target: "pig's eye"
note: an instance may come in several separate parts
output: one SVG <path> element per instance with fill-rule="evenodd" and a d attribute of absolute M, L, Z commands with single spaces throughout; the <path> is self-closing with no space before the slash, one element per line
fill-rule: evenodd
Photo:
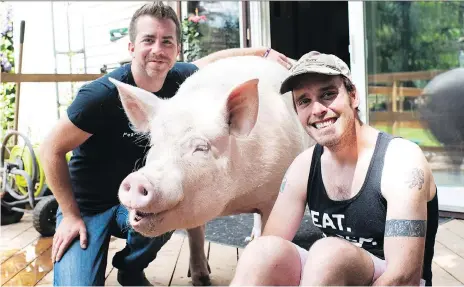
<path fill-rule="evenodd" d="M 194 152 L 201 151 L 201 152 L 205 152 L 209 150 L 210 149 L 208 144 L 201 144 L 203 145 L 199 145 L 195 148 Z"/>

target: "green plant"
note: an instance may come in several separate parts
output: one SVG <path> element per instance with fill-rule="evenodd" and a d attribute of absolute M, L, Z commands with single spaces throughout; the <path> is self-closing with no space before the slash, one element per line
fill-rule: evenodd
<path fill-rule="evenodd" d="M 185 18 L 182 22 L 182 32 L 184 47 L 184 53 L 186 62 L 191 62 L 196 60 L 202 57 L 204 52 L 201 46 L 200 41 L 203 35 L 200 32 L 200 26 L 201 22 L 206 21 L 206 16 L 198 16 L 198 12 L 196 12 L 196 15 Z"/>
<path fill-rule="evenodd" d="M 13 24 L 11 18 L 11 6 L 3 2 L 0 2 L 0 6 L 2 18 L 4 19 L 1 28 L 0 58 L 1 73 L 14 73 L 14 57 L 13 34 Z M 0 136 L 2 139 L 7 130 L 12 128 L 14 123 L 15 101 L 16 83 L 5 83 L 0 86 Z"/>

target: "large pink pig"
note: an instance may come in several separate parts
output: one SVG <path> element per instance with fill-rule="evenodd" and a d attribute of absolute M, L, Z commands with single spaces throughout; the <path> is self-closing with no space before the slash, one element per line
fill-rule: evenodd
<path fill-rule="evenodd" d="M 168 100 L 162 100 L 141 89 L 110 79 L 118 87 L 124 108 L 136 131 L 149 134 L 152 143 L 144 167 L 132 173 L 122 182 L 119 192 L 120 202 L 130 210 L 130 225 L 138 232 L 147 236 L 156 236 L 175 229 L 187 229 L 190 241 L 190 267 L 193 285 L 206 285 L 210 284 L 207 262 L 203 247 L 204 241 L 204 224 L 217 217 L 241 213 L 255 213 L 255 224 L 251 236 L 259 236 L 277 197 L 280 184 L 286 170 L 294 158 L 312 143 L 302 128 L 293 110 L 291 95 L 280 95 L 278 91 L 281 83 L 288 75 L 289 71 L 277 63 L 260 57 L 247 56 L 224 59 L 211 64 L 195 73 L 183 83 L 174 97 Z"/>

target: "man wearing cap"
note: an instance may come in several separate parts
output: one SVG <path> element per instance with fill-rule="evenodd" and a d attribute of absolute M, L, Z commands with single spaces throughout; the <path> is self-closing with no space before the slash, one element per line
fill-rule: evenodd
<path fill-rule="evenodd" d="M 432 279 L 431 265 L 438 222 L 438 210 L 437 191 L 431 170 L 420 148 L 408 140 L 393 137 L 362 123 L 358 116 L 359 95 L 352 81 L 349 67 L 338 57 L 313 51 L 303 56 L 291 69 L 291 74 L 282 84 L 281 93 L 292 92 L 295 111 L 308 134 L 316 141 L 316 145 L 303 152 L 294 160 L 283 179 L 279 195 L 264 230 L 263 235 L 248 245 L 240 258 L 232 285 L 415 285 L 431 285 Z M 313 222 L 325 235 L 306 250 L 291 242 L 300 226 L 307 205 Z"/>

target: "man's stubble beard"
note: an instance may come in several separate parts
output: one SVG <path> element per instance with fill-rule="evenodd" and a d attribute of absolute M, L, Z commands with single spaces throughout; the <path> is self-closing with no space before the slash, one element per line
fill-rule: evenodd
<path fill-rule="evenodd" d="M 352 145 L 355 144 L 356 138 L 355 139 L 356 134 L 355 117 L 349 116 L 347 119 L 347 124 L 344 131 L 342 133 L 339 137 L 327 140 L 325 142 L 321 142 L 320 145 L 321 145 L 328 148 L 333 151 L 337 151 Z"/>

